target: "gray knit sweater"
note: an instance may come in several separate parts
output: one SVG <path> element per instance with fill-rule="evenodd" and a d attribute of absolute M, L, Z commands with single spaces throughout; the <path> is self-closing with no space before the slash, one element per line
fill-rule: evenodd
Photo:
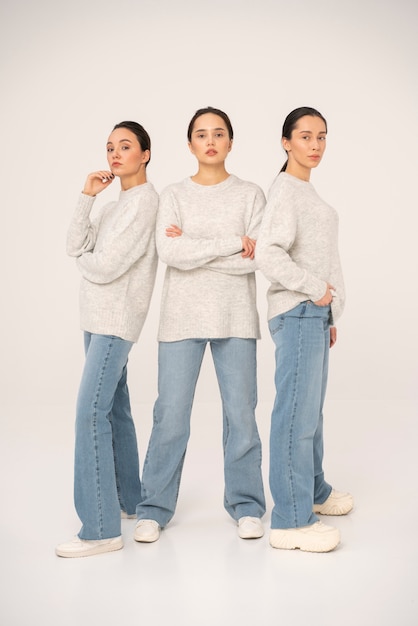
<path fill-rule="evenodd" d="M 268 300 L 268 320 L 291 309 L 304 300 L 318 301 L 325 294 L 327 281 L 336 288 L 336 294 L 331 305 L 334 324 L 338 320 L 343 310 L 345 301 L 345 291 L 338 250 L 338 214 L 318 196 L 312 184 L 283 172 L 276 177 L 269 191 L 267 205 L 256 248 L 256 258 L 257 266 L 271 283 L 267 296 Z"/>
<path fill-rule="evenodd" d="M 81 329 L 92 333 L 114 335 L 134 343 L 138 338 L 147 314 L 154 285 L 157 266 L 157 257 L 155 245 L 155 223 L 158 204 L 158 195 L 150 182 L 120 192 L 119 201 L 106 204 L 92 222 L 89 217 L 96 197 L 81 194 L 67 235 L 67 251 L 70 256 L 77 257 L 77 265 L 82 275 L 80 295 Z"/>
<path fill-rule="evenodd" d="M 242 244 L 241 237 L 246 235 L 256 240 L 265 204 L 264 194 L 258 186 L 230 175 L 226 180 L 216 185 L 206 186 L 195 183 L 189 178 L 168 187 L 161 193 L 157 220 L 156 239 L 159 257 L 167 266 L 163 288 L 158 340 L 168 342 L 192 338 L 260 338 L 259 321 L 256 303 L 255 262 L 241 257 Z M 173 223 L 183 230 L 181 237 L 171 238 L 166 236 L 165 229 Z"/>

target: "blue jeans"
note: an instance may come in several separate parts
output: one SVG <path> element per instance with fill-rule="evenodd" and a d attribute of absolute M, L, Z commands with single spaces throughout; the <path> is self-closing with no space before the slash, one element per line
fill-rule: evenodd
<path fill-rule="evenodd" d="M 312 511 L 313 503 L 322 503 L 330 496 L 331 486 L 325 482 L 322 466 L 323 454 L 323 407 L 327 383 L 330 333 L 330 306 L 320 307 L 306 300 L 286 313 L 277 316 L 269 321 L 269 329 L 276 348 L 276 369 L 275 376 L 276 396 L 272 414 L 270 440 L 270 487 L 274 503 L 272 514 L 271 527 L 283 529 L 301 527 L 314 524 L 318 518 Z"/>
<path fill-rule="evenodd" d="M 115 537 L 121 535 L 121 508 L 129 514 L 135 513 L 136 505 L 140 498 L 141 488 L 139 476 L 139 464 L 136 434 L 132 417 L 127 382 L 127 362 L 132 343 L 117 337 L 84 332 L 86 358 L 77 402 L 74 495 L 76 509 L 83 526 L 78 534 L 81 539 L 94 540 Z"/>
<path fill-rule="evenodd" d="M 223 412 L 223 438 L 225 486 L 224 495 L 224 505 L 228 513 L 235 519 L 245 516 L 261 517 L 265 511 L 265 501 L 261 470 L 261 444 L 255 420 L 255 409 L 257 401 L 256 374 L 256 339 L 227 338 L 223 339 L 191 339 L 174 342 L 159 342 L 159 355 L 158 397 L 154 407 L 154 422 L 142 475 L 142 501 L 137 507 L 137 519 L 150 518 L 156 520 L 162 528 L 169 522 L 175 511 L 185 455 L 190 432 L 190 420 L 195 389 L 206 345 L 210 344 L 222 400 Z"/>

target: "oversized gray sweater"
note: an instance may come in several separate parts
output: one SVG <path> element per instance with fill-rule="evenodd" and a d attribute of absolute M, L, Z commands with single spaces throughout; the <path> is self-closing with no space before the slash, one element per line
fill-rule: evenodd
<path fill-rule="evenodd" d="M 256 240 L 265 204 L 264 194 L 258 186 L 230 175 L 226 180 L 216 185 L 206 186 L 195 183 L 189 178 L 168 187 L 161 193 L 156 230 L 156 240 L 159 257 L 167 266 L 163 288 L 158 339 L 165 342 L 194 338 L 260 338 L 259 321 L 256 303 L 255 262 L 241 257 L 242 244 L 241 237 L 245 235 Z M 166 236 L 165 229 L 173 223 L 184 231 L 180 237 L 171 238 Z"/>
<path fill-rule="evenodd" d="M 269 191 L 265 213 L 256 248 L 256 256 L 257 266 L 271 283 L 267 296 L 268 300 L 268 319 L 290 310 L 305 300 L 317 301 L 325 295 L 327 282 L 334 286 L 336 293 L 331 306 L 334 324 L 338 320 L 343 310 L 345 301 L 345 291 L 338 249 L 338 217 L 336 211 L 320 198 L 311 183 L 301 180 L 284 172 L 276 177 Z"/>
<path fill-rule="evenodd" d="M 119 200 L 105 204 L 94 221 L 89 221 L 95 198 L 81 193 L 68 233 L 67 240 L 67 251 L 70 256 L 77 257 L 77 264 L 82 276 L 80 292 L 80 306 L 81 328 L 92 333 L 114 335 L 126 340 L 134 342 L 138 339 L 148 311 L 155 280 L 158 259 L 155 244 L 155 224 L 158 205 L 158 195 L 150 182 L 120 192 Z"/>

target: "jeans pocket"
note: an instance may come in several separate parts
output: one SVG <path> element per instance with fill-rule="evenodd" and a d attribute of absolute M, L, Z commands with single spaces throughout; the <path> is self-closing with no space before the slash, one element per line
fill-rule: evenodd
<path fill-rule="evenodd" d="M 283 329 L 285 322 L 285 318 L 283 315 L 279 315 L 269 320 L 268 325 L 271 336 L 273 336 L 277 333 Z"/>
<path fill-rule="evenodd" d="M 314 307 L 321 310 L 322 309 L 324 309 L 330 306 L 328 305 L 319 305 L 314 302 L 310 300 L 309 300 L 307 301 L 306 301 L 309 306 Z"/>

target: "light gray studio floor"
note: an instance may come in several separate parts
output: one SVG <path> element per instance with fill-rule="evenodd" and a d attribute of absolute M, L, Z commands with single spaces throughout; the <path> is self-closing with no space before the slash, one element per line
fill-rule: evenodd
<path fill-rule="evenodd" d="M 52 624 L 59 626 L 106 626 L 116 624 L 207 626 L 270 624 L 288 626 L 310 625 L 411 626 L 418 624 L 418 571 L 417 476 L 417 426 L 414 416 L 403 413 L 398 407 L 363 407 L 364 424 L 340 413 L 338 422 L 327 421 L 325 467 L 328 480 L 338 489 L 350 490 L 355 498 L 355 510 L 348 516 L 331 520 L 341 531 L 342 543 L 333 553 L 321 554 L 272 550 L 267 541 L 271 501 L 267 483 L 268 462 L 267 448 L 270 405 L 260 404 L 257 413 L 264 449 L 264 464 L 268 509 L 265 519 L 266 536 L 260 540 L 244 541 L 238 538 L 235 525 L 222 508 L 223 484 L 219 403 L 195 404 L 192 430 L 176 516 L 155 544 L 138 544 L 133 541 L 134 520 L 123 520 L 122 529 L 125 545 L 122 551 L 83 559 L 63 559 L 55 556 L 54 545 L 70 538 L 80 529 L 72 503 L 73 407 L 23 408 L 2 409 L 0 447 L 2 494 L 1 537 L 1 580 L 0 625 L 21 626 Z M 134 406 L 142 459 L 149 434 L 151 406 Z"/>

